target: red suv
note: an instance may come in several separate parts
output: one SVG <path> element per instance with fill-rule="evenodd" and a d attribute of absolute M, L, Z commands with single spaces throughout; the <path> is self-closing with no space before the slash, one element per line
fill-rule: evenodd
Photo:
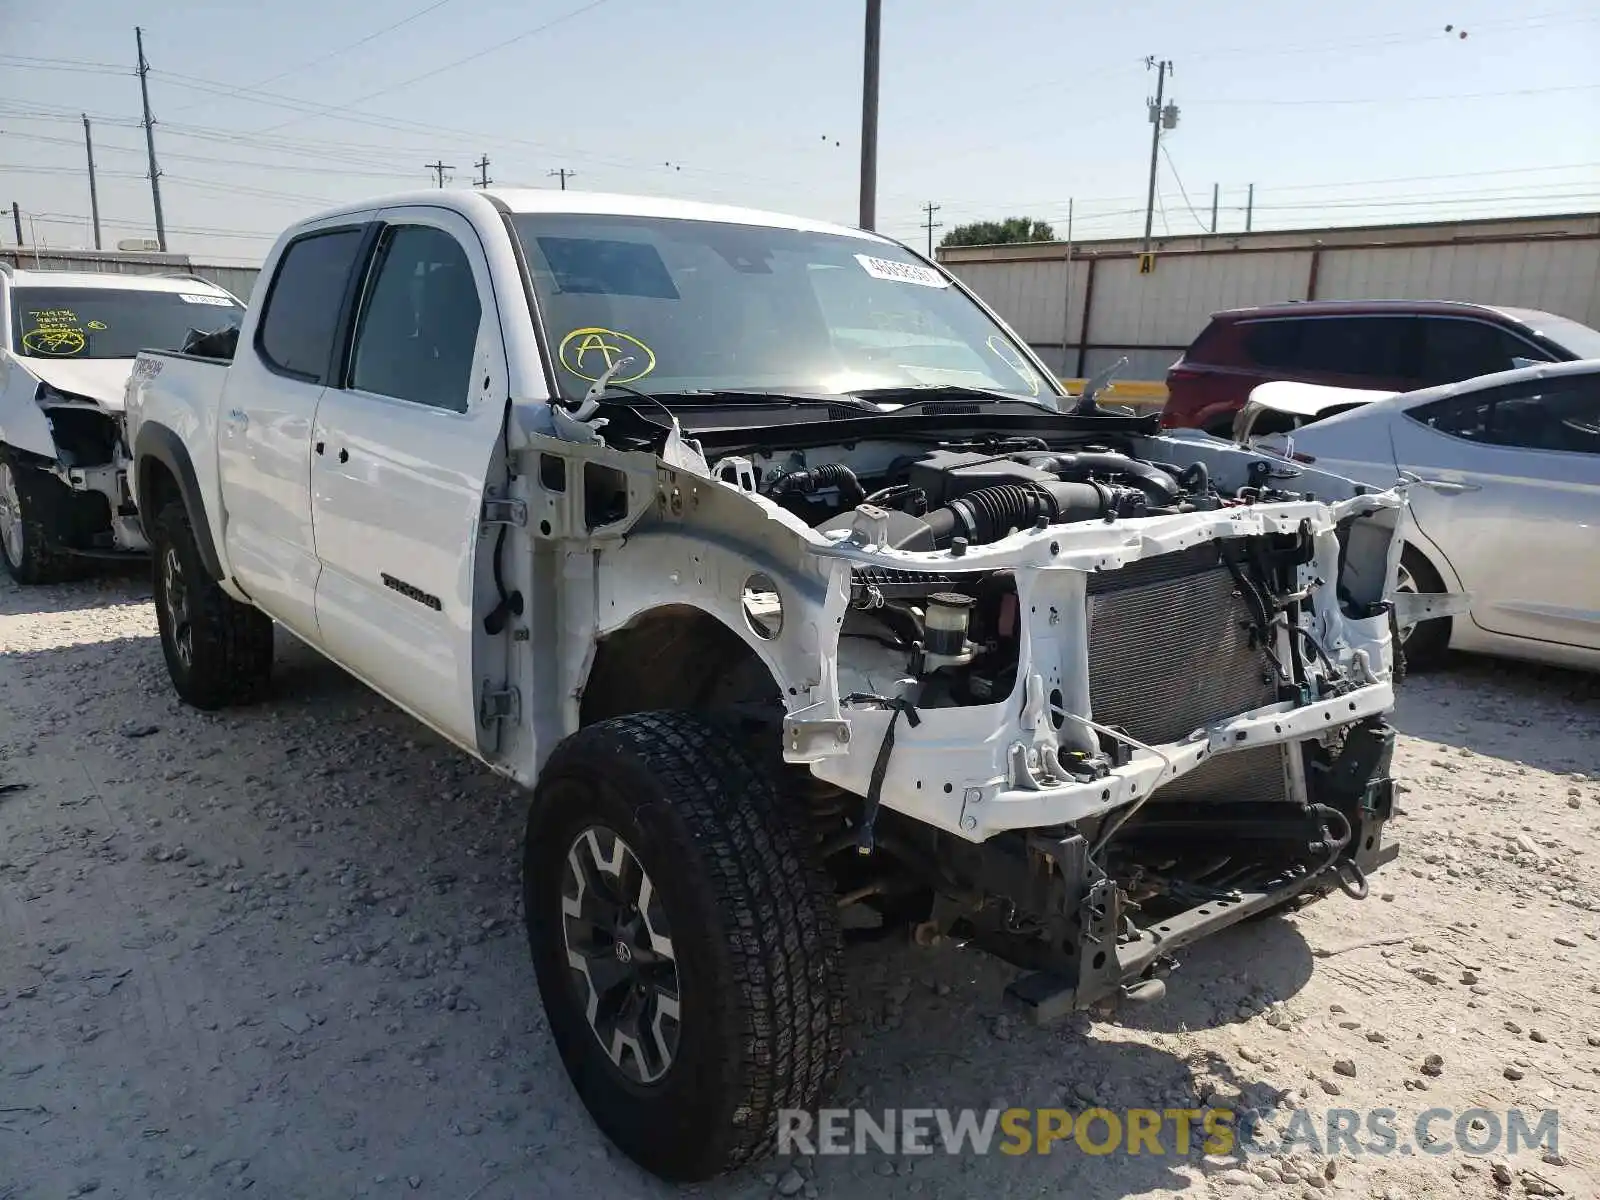
<path fill-rule="evenodd" d="M 1388 300 L 1294 302 L 1219 312 L 1167 374 L 1168 397 L 1161 420 L 1168 427 L 1197 427 L 1227 437 L 1234 417 L 1257 385 L 1275 379 L 1379 390 L 1406 391 L 1510 369 L 1533 362 L 1600 358 L 1600 332 L 1570 319 L 1539 311 L 1460 302 Z"/>

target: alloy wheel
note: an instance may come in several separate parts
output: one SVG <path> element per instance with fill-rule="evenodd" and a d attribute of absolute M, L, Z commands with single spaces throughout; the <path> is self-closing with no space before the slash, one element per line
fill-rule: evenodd
<path fill-rule="evenodd" d="M 13 469 L 9 463 L 0 462 L 0 542 L 9 563 L 14 567 L 21 567 L 24 557 L 24 530 L 21 502 Z"/>
<path fill-rule="evenodd" d="M 181 559 L 176 547 L 168 545 L 162 555 L 162 591 L 161 602 L 167 618 L 174 650 L 179 660 L 186 669 L 193 664 L 193 627 L 190 611 L 190 595 Z"/>
<path fill-rule="evenodd" d="M 623 838 L 606 826 L 590 825 L 579 832 L 567 850 L 562 882 L 562 922 L 571 984 L 590 1027 L 614 1066 L 633 1084 L 651 1084 L 663 1078 L 677 1054 L 681 1026 L 679 980 L 671 933 L 660 897 L 636 855 Z"/>

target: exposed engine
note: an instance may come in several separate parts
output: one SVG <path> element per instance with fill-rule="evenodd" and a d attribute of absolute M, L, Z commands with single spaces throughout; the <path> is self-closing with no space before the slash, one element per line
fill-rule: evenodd
<path fill-rule="evenodd" d="M 837 463 L 780 474 L 769 486 L 769 495 L 778 500 L 809 500 L 825 489 L 836 489 L 843 504 L 870 504 L 890 515 L 890 545 L 897 550 L 935 550 L 992 542 L 1018 529 L 1089 520 L 1139 517 L 1219 506 L 1202 464 L 1185 469 L 1145 461 L 1111 449 L 1058 453 L 1041 449 L 995 453 L 941 448 L 909 461 L 896 461 L 885 474 L 889 482 L 868 495 L 850 468 Z M 846 511 L 820 523 L 819 529 L 848 527 L 853 517 Z"/>
<path fill-rule="evenodd" d="M 919 454 L 894 457 L 870 475 L 836 461 L 777 470 L 763 486 L 767 495 L 823 531 L 847 534 L 863 514 L 877 522 L 888 548 L 909 551 L 947 551 L 957 559 L 971 546 L 993 543 L 1019 530 L 1208 510 L 1245 502 L 1215 490 L 1204 462 L 1184 467 L 1139 458 L 1125 450 L 1099 446 L 1061 451 L 1028 438 L 992 447 L 944 446 Z M 922 707 L 992 703 L 1006 697 L 1014 687 L 1019 632 L 1016 588 L 1009 572 L 922 572 L 863 570 L 855 573 L 851 610 L 841 634 L 856 643 L 848 661 L 861 691 L 882 693 L 916 691 Z"/>

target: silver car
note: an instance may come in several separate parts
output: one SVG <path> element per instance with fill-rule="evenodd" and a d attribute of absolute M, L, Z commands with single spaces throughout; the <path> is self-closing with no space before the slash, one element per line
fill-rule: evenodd
<path fill-rule="evenodd" d="M 1600 359 L 1523 368 L 1407 393 L 1365 392 L 1285 382 L 1258 386 L 1234 427 L 1237 439 L 1378 487 L 1392 486 L 1397 475 L 1417 478 L 1410 497 L 1413 522 L 1402 563 L 1401 587 L 1420 592 L 1467 592 L 1471 599 L 1470 614 L 1424 621 L 1404 630 L 1406 659 L 1414 666 L 1428 666 L 1452 648 L 1590 669 L 1600 669 Z"/>

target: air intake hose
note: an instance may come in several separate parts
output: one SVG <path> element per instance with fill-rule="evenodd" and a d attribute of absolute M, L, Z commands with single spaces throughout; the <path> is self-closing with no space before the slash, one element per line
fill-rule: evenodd
<path fill-rule="evenodd" d="M 1167 506 L 1176 502 L 1182 489 L 1170 474 L 1152 465 L 1122 454 L 1107 452 L 1082 452 L 1022 457 L 1026 465 L 1051 472 L 1068 479 L 1082 479 L 1120 475 L 1141 489 L 1155 506 Z"/>
<path fill-rule="evenodd" d="M 1045 483 L 1032 482 L 980 488 L 924 516 L 937 546 L 948 546 L 954 537 L 962 537 L 974 545 L 996 541 L 1016 529 L 1030 528 L 1042 517 L 1048 525 L 1103 518 L 1144 516 L 1148 506 L 1144 493 L 1135 489 L 1088 483 L 1063 482 Z"/>
<path fill-rule="evenodd" d="M 853 471 L 842 463 L 828 463 L 812 468 L 791 471 L 774 480 L 769 489 L 773 496 L 794 492 L 808 495 L 832 487 L 838 487 L 842 500 L 848 505 L 855 505 L 865 500 L 865 492 Z"/>

